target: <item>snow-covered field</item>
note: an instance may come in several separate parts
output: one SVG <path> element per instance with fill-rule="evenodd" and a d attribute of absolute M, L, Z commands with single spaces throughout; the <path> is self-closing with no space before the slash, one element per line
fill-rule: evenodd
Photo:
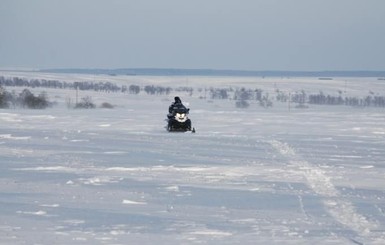
<path fill-rule="evenodd" d="M 112 109 L 75 110 L 66 108 L 66 98 L 75 96 L 75 91 L 44 89 L 57 106 L 43 110 L 0 109 L 0 244 L 385 244 L 385 108 L 355 108 L 343 106 L 311 106 L 307 109 L 289 109 L 286 103 L 275 103 L 269 110 L 252 103 L 248 109 L 237 109 L 233 100 L 202 100 L 196 92 L 192 96 L 174 92 L 169 95 L 155 95 L 80 91 L 81 96 L 91 96 L 97 104 L 108 102 L 117 106 Z M 343 90 L 350 94 L 366 96 L 369 90 L 385 93 L 385 82 L 375 79 L 347 78 L 322 81 L 312 78 L 259 78 L 213 77 L 106 77 L 96 78 L 121 83 L 144 85 L 149 84 L 169 86 L 215 87 L 242 86 L 273 91 L 277 88 L 287 91 L 304 90 L 315 92 Z M 168 106 L 176 95 L 180 96 L 190 109 L 190 117 L 197 133 L 167 133 L 164 121 Z M 27 73 L 3 73 L 4 76 L 23 76 L 65 80 L 96 79 L 92 76 Z M 23 89 L 8 87 L 8 91 Z"/>

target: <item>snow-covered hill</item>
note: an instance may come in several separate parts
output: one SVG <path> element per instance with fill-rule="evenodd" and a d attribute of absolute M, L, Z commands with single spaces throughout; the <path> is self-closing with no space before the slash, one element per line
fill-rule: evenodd
<path fill-rule="evenodd" d="M 44 110 L 0 109 L 0 244 L 313 244 L 385 244 L 385 112 L 383 108 L 355 108 L 343 106 L 311 106 L 306 109 L 289 108 L 286 103 L 275 103 L 272 108 L 263 108 L 252 102 L 248 109 L 237 109 L 233 100 L 202 100 L 201 95 L 173 92 L 168 95 L 156 95 L 79 91 L 80 96 L 91 96 L 96 103 L 108 102 L 116 106 L 112 109 L 75 110 L 66 108 L 66 100 L 75 96 L 74 90 L 43 89 L 58 105 Z M 269 91 L 280 90 L 291 91 L 303 89 L 314 92 L 343 90 L 355 95 L 365 96 L 368 90 L 385 92 L 383 81 L 372 79 L 359 79 L 347 78 L 324 81 L 313 79 L 273 79 L 202 77 L 116 77 L 96 77 L 120 83 L 153 84 L 175 87 L 181 86 L 206 87 L 255 87 Z M 166 133 L 164 121 L 168 106 L 177 94 L 190 108 L 190 117 L 197 133 Z M 51 78 L 63 80 L 95 79 L 95 76 L 26 73 L 6 74 L 35 78 Z M 20 89 L 8 86 L 7 90 Z"/>

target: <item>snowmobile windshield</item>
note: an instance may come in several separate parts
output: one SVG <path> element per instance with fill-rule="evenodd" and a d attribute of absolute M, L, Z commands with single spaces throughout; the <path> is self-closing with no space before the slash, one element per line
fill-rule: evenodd
<path fill-rule="evenodd" d="M 185 114 L 183 113 L 187 114 L 189 110 L 185 108 L 178 108 L 173 111 L 176 113 Z"/>
<path fill-rule="evenodd" d="M 173 111 L 176 113 L 181 113 L 179 114 L 186 113 L 186 115 L 189 111 L 190 110 L 186 108 L 183 104 L 179 104 L 179 105 L 174 106 Z"/>

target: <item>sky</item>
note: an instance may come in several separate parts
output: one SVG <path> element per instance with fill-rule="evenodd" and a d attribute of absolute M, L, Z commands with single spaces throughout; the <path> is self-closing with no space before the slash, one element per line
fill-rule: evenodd
<path fill-rule="evenodd" d="M 270 70 L 303 71 L 339 70 L 385 70 L 385 0 L 379 0 L 133 0 L 0 0 L 0 68 L 34 69 L 57 68 L 178 68 L 205 69 Z"/>

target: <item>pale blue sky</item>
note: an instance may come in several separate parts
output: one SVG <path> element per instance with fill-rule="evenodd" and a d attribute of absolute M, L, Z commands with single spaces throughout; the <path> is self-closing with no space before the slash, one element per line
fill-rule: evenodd
<path fill-rule="evenodd" d="M 379 0 L 134 0 L 0 0 L 0 68 L 195 68 L 259 70 L 385 70 L 385 0 Z"/>

